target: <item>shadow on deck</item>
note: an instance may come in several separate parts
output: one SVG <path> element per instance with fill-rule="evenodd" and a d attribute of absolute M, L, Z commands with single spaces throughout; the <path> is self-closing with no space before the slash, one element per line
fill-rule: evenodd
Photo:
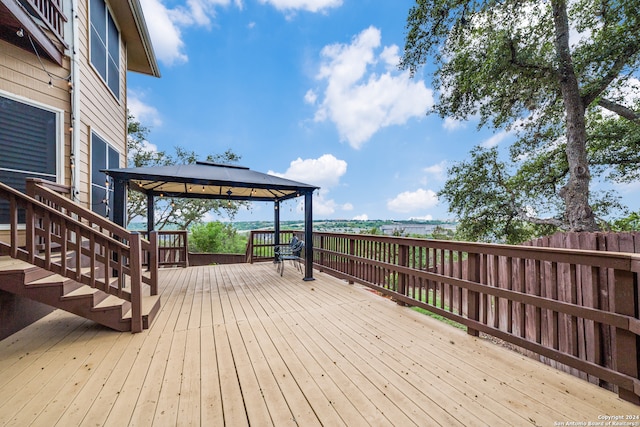
<path fill-rule="evenodd" d="M 305 283 L 293 268 L 280 277 L 271 262 L 160 270 L 160 290 L 163 304 L 151 328 L 139 334 L 118 333 L 59 310 L 0 342 L 0 425 L 229 425 L 348 425 L 449 425 L 527 425 L 550 426 L 570 422 L 599 422 L 603 416 L 640 414 L 639 408 L 598 387 L 456 329 L 325 274 L 317 273 L 315 281 Z"/>

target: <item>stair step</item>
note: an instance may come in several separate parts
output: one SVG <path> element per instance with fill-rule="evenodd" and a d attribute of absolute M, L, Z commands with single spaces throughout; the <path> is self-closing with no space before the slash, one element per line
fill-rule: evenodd
<path fill-rule="evenodd" d="M 125 302 L 125 301 L 113 295 L 109 295 L 103 300 L 97 304 L 92 308 L 92 311 L 110 310 L 117 307 L 121 308 Z"/>
<path fill-rule="evenodd" d="M 18 259 L 12 258 L 8 256 L 0 256 L 0 273 L 4 272 L 11 273 L 23 271 L 34 266 L 30 264 Z"/>
<path fill-rule="evenodd" d="M 93 307 L 101 302 L 109 296 L 109 295 L 103 292 L 96 288 L 91 287 L 86 285 L 80 285 L 80 286 L 63 295 L 60 300 L 77 300 L 89 298 L 92 298 L 91 306 Z"/>
<path fill-rule="evenodd" d="M 75 281 L 60 274 L 54 273 L 26 262 L 6 256 L 0 256 L 0 288 L 6 291 L 50 305 L 84 317 L 119 331 L 131 331 L 131 303 L 118 297 Z M 142 296 L 142 303 L 143 328 L 147 330 L 160 309 L 160 296 Z M 116 288 L 117 278 L 107 278 L 110 288 Z M 87 277 L 91 270 L 88 266 L 81 270 Z M 52 254 L 51 260 L 59 261 L 60 258 Z M 131 288 L 122 291 L 129 294 Z"/>
<path fill-rule="evenodd" d="M 58 274 L 52 274 L 48 276 L 28 282 L 24 285 L 34 287 L 43 286 L 60 285 L 67 281 L 71 281 L 72 280 Z"/>
<path fill-rule="evenodd" d="M 143 318 L 143 329 L 148 329 L 154 319 L 160 308 L 160 295 L 155 295 L 153 296 L 142 296 L 142 307 L 141 309 Z M 123 316 L 123 320 L 131 321 L 132 315 L 132 311 L 128 310 Z"/>

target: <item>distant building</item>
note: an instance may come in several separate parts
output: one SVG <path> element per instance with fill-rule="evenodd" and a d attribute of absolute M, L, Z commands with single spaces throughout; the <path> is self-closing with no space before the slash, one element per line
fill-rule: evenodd
<path fill-rule="evenodd" d="M 435 228 L 438 227 L 446 229 L 455 230 L 455 224 L 449 223 L 434 224 L 420 223 L 398 223 L 396 224 L 381 225 L 380 229 L 384 235 L 399 235 L 403 236 L 414 235 L 425 235 L 432 234 Z"/>

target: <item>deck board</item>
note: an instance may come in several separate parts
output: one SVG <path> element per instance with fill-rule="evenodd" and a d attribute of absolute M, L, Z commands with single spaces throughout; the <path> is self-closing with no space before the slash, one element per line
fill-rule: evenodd
<path fill-rule="evenodd" d="M 161 309 L 150 329 L 139 334 L 119 333 L 59 310 L 0 342 L 0 425 L 68 426 L 229 425 L 291 426 L 431 425 L 527 425 L 550 426 L 557 422 L 597 422 L 599 415 L 640 414 L 640 408 L 618 399 L 615 394 L 401 306 L 364 289 L 316 272 L 316 281 L 304 282 L 294 268 L 287 268 L 283 277 L 278 276 L 272 263 L 166 269 L 160 270 Z"/>

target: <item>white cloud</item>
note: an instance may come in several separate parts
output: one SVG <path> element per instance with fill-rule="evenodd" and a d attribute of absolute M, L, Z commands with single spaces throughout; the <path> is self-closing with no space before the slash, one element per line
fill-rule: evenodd
<path fill-rule="evenodd" d="M 358 215 L 354 217 L 353 216 L 353 220 L 366 221 L 369 219 L 367 214 L 361 214 L 363 215 Z"/>
<path fill-rule="evenodd" d="M 442 161 L 442 162 L 427 167 L 423 169 L 423 171 L 437 180 L 442 181 L 446 178 L 447 166 L 447 161 Z"/>
<path fill-rule="evenodd" d="M 450 117 L 446 117 L 443 123 L 443 128 L 449 131 L 452 131 L 466 128 L 466 122 L 464 121 L 454 119 Z"/>
<path fill-rule="evenodd" d="M 314 90 L 309 89 L 305 94 L 304 99 L 307 104 L 313 105 L 316 103 L 317 99 L 317 95 Z"/>
<path fill-rule="evenodd" d="M 321 12 L 331 8 L 342 6 L 343 0 L 260 0 L 260 3 L 265 4 L 269 4 L 281 11 L 288 11 L 303 10 L 311 12 Z"/>
<path fill-rule="evenodd" d="M 408 191 L 398 194 L 395 198 L 388 201 L 387 203 L 387 207 L 390 211 L 404 213 L 408 213 L 431 208 L 437 205 L 438 201 L 437 194 L 432 190 L 426 190 L 421 188 L 412 192 Z"/>
<path fill-rule="evenodd" d="M 179 5 L 171 9 L 165 6 L 162 0 L 140 0 L 144 13 L 145 19 L 152 41 L 155 53 L 159 61 L 169 66 L 188 61 L 188 57 L 184 50 L 185 46 L 182 37 L 182 29 L 186 27 L 201 27 L 210 28 L 212 19 L 216 16 L 216 8 L 229 6 L 232 2 L 231 0 L 187 0 L 184 5 Z M 234 0 L 233 4 L 240 9 L 244 6 L 241 0 Z"/>
<path fill-rule="evenodd" d="M 304 159 L 299 158 L 291 162 L 286 172 L 282 173 L 275 172 L 270 170 L 268 174 L 321 187 L 313 199 L 313 206 L 314 214 L 318 216 L 328 216 L 332 214 L 337 210 L 351 211 L 354 207 L 349 202 L 341 206 L 333 200 L 328 198 L 330 189 L 339 185 L 340 179 L 347 171 L 347 162 L 339 159 L 330 154 L 325 154 L 316 159 Z"/>
<path fill-rule="evenodd" d="M 481 147 L 486 148 L 490 148 L 494 147 L 498 145 L 510 135 L 510 131 L 500 131 L 492 136 L 481 143 L 480 144 Z"/>
<path fill-rule="evenodd" d="M 168 9 L 162 4 L 160 0 L 141 0 L 141 5 L 143 9 L 146 23 L 151 37 L 155 53 L 159 61 L 167 65 L 186 62 L 188 59 L 187 55 L 183 52 L 184 46 L 180 30 L 174 21 L 175 17 L 171 17 Z"/>
<path fill-rule="evenodd" d="M 424 116 L 433 103 L 433 92 L 425 87 L 424 82 L 412 80 L 408 71 L 401 72 L 396 69 L 398 61 L 398 47 L 394 45 L 383 48 L 381 53 L 377 54 L 381 44 L 381 33 L 376 27 L 370 27 L 356 36 L 349 45 L 337 44 L 324 46 L 321 53 L 323 60 L 316 78 L 326 82 L 323 99 L 315 115 L 315 121 L 329 120 L 336 125 L 341 138 L 357 150 L 378 131 L 382 128 L 394 125 L 402 125 L 412 118 Z M 376 73 L 375 67 L 380 62 L 385 70 L 380 74 Z"/>
<path fill-rule="evenodd" d="M 156 108 L 143 102 L 144 94 L 133 90 L 129 89 L 127 99 L 127 107 L 131 114 L 142 124 L 146 126 L 161 126 L 162 122 L 160 114 Z"/>
<path fill-rule="evenodd" d="M 346 174 L 347 168 L 347 162 L 339 159 L 330 154 L 325 154 L 317 159 L 304 159 L 299 158 L 291 162 L 286 172 L 280 173 L 269 170 L 268 174 L 285 178 L 317 186 L 326 189 L 337 186 L 342 175 Z"/>

